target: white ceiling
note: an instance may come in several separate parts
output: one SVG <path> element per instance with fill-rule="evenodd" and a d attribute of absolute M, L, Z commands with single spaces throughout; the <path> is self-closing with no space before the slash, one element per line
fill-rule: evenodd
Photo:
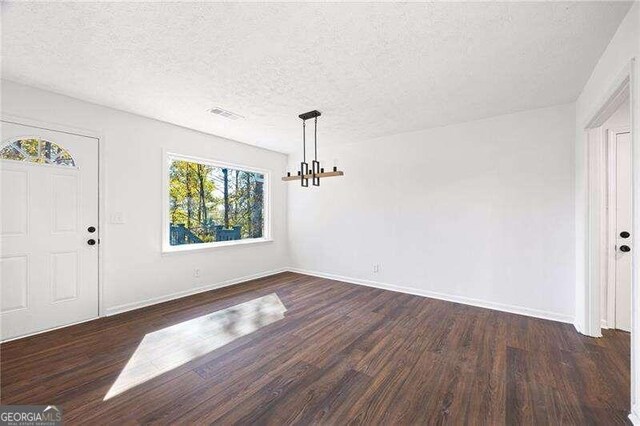
<path fill-rule="evenodd" d="M 324 112 L 319 123 L 320 149 L 323 143 L 344 143 L 574 101 L 631 3 L 609 2 L 345 4 L 243 3 L 2 3 L 2 71 L 5 78 L 274 150 L 289 152 L 299 149 L 301 128 L 297 114 L 316 108 Z M 213 116 L 206 111 L 216 105 L 246 117 L 236 121 Z"/>

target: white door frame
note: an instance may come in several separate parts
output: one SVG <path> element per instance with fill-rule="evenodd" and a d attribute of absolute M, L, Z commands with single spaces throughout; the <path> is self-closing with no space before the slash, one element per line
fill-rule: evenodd
<path fill-rule="evenodd" d="M 632 192 L 633 196 L 632 257 L 632 292 L 631 351 L 631 411 L 630 418 L 637 421 L 640 410 L 640 384 L 636 379 L 637 371 L 640 366 L 640 354 L 638 350 L 640 325 L 640 262 L 636 251 L 640 246 L 640 177 L 640 161 L 639 124 L 640 117 L 635 116 L 638 109 L 638 83 L 635 78 L 636 66 L 633 58 L 614 81 L 602 102 L 594 108 L 595 112 L 583 127 L 587 143 L 587 176 L 586 185 L 587 189 L 585 242 L 586 254 L 586 270 L 584 308 L 584 318 L 577 318 L 584 326 L 581 333 L 594 337 L 602 337 L 601 306 L 601 289 L 607 283 L 608 243 L 609 222 L 607 213 L 606 144 L 607 137 L 601 126 L 619 107 L 629 97 L 632 156 Z"/>
<path fill-rule="evenodd" d="M 65 133 L 96 139 L 98 146 L 98 222 L 98 271 L 98 317 L 87 320 L 82 322 L 90 321 L 97 318 L 105 316 L 104 277 L 104 249 L 107 242 L 105 237 L 106 221 L 105 173 L 106 173 L 104 149 L 104 138 L 100 132 L 84 129 L 72 127 L 60 124 L 47 122 L 16 115 L 3 111 L 1 116 L 0 121 L 58 132 Z M 67 327 L 74 324 L 67 324 L 63 326 L 45 330 L 16 338 L 18 339 L 53 330 L 53 329 Z"/>

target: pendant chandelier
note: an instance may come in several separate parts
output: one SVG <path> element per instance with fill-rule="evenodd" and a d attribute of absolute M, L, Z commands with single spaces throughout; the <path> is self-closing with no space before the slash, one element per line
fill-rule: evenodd
<path fill-rule="evenodd" d="M 299 180 L 302 187 L 309 187 L 309 179 L 311 179 L 313 186 L 320 186 L 320 178 L 339 176 L 344 176 L 343 172 L 338 170 L 336 165 L 333 167 L 333 171 L 326 173 L 317 158 L 317 123 L 318 117 L 322 115 L 319 111 L 314 110 L 299 115 L 299 117 L 303 122 L 303 158 L 300 164 L 300 168 L 297 172 L 297 176 L 291 176 L 291 172 L 287 172 L 287 176 L 282 178 L 283 181 L 294 181 Z M 306 120 L 314 118 L 314 158 L 312 161 L 311 170 L 306 159 Z"/>

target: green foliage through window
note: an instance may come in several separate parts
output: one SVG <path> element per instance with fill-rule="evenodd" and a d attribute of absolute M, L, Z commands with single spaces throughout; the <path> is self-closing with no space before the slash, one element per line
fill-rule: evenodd
<path fill-rule="evenodd" d="M 75 162 L 69 152 L 55 143 L 40 139 L 31 138 L 27 139 L 20 139 L 6 145 L 0 149 L 0 159 L 29 162 L 33 163 L 57 165 L 62 166 L 75 167 Z"/>
<path fill-rule="evenodd" d="M 183 160 L 171 159 L 169 166 L 169 209 L 170 245 L 194 244 L 236 240 L 262 238 L 264 234 L 264 174 L 216 166 Z"/>

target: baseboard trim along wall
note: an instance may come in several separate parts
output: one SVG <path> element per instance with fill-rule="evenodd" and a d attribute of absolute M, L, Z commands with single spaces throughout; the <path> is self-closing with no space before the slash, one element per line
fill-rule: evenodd
<path fill-rule="evenodd" d="M 192 289 L 131 303 L 106 308 L 106 316 L 109 316 L 181 298 L 204 292 L 234 285 L 288 271 L 313 276 L 340 281 L 348 283 L 425 297 L 505 312 L 560 322 L 573 324 L 575 320 L 572 316 L 519 306 L 499 303 L 467 297 L 400 286 L 374 281 L 354 278 L 333 274 L 291 267 L 284 267 L 255 274 L 232 279 L 218 283 L 202 286 Z"/>
<path fill-rule="evenodd" d="M 228 280 L 162 296 L 106 308 L 104 316 L 110 316 L 173 300 L 213 290 L 244 283 L 253 280 L 270 276 L 287 271 L 359 285 L 425 297 L 505 312 L 538 318 L 572 324 L 574 320 L 571 316 L 518 306 L 510 305 L 436 292 L 422 290 L 373 281 L 360 279 L 298 268 L 284 267 Z M 635 425 L 640 425 L 640 417 L 631 413 L 629 417 Z M 32 334 L 38 334 L 53 330 L 49 329 Z M 69 324 L 57 328 L 67 327 L 75 324 Z M 82 322 L 90 321 L 99 318 L 97 317 Z M 28 336 L 21 336 L 14 339 L 24 338 Z"/>
<path fill-rule="evenodd" d="M 638 426 L 640 426 L 640 414 L 638 414 L 636 409 L 632 408 L 631 412 L 628 416 L 633 425 Z"/>
<path fill-rule="evenodd" d="M 110 316 L 161 303 L 213 290 L 247 282 L 253 280 L 266 277 L 288 271 L 290 268 L 279 268 L 272 270 L 266 271 L 250 275 L 228 280 L 221 282 L 198 287 L 191 289 L 166 295 L 135 302 L 105 308 L 105 316 Z"/>
<path fill-rule="evenodd" d="M 513 305 L 509 305 L 461 296 L 442 293 L 400 286 L 374 281 L 359 279 L 298 268 L 288 268 L 289 271 L 323 278 L 392 291 L 426 297 L 457 303 L 489 309 L 521 315 L 565 323 L 574 324 L 574 319 L 572 316 Z"/>

